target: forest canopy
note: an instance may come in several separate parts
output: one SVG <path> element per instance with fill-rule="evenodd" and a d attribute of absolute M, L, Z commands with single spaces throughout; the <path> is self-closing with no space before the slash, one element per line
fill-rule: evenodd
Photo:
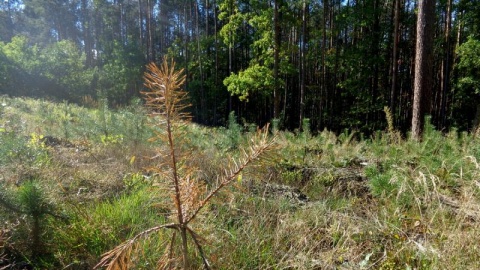
<path fill-rule="evenodd" d="M 0 94 L 37 97 L 87 104 L 89 100 L 107 99 L 111 106 L 127 105 L 143 88 L 142 75 L 149 62 L 160 63 L 164 55 L 174 58 L 178 66 L 185 69 L 187 91 L 191 99 L 194 121 L 208 125 L 224 125 L 231 110 L 246 123 L 264 124 L 278 117 L 281 127 L 289 129 L 301 128 L 304 119 L 309 119 L 312 130 L 327 129 L 337 131 L 348 129 L 369 133 L 386 128 L 384 106 L 390 107 L 396 129 L 409 131 L 412 116 L 417 10 L 419 0 L 327 0 L 323 1 L 303 0 L 202 0 L 73 0 L 63 1 L 5 0 L 0 3 Z M 442 131 L 452 128 L 471 130 L 477 126 L 480 109 L 480 2 L 464 0 L 436 0 L 435 5 L 433 55 L 430 73 L 431 81 L 427 111 L 434 126 Z"/>

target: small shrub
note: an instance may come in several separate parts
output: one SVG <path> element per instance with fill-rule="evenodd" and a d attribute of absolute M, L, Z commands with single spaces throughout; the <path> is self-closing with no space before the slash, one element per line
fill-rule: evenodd
<path fill-rule="evenodd" d="M 3 189 L 0 195 L 0 208 L 8 209 L 11 213 L 10 218 L 21 222 L 12 235 L 12 245 L 16 246 L 19 251 L 35 265 L 39 267 L 47 267 L 52 261 L 52 254 L 49 246 L 51 243 L 51 219 L 57 220 L 66 220 L 66 217 L 56 213 L 55 208 L 47 199 L 45 193 L 40 187 L 37 179 L 32 178 L 21 185 L 19 189 L 15 191 L 10 189 Z M 23 216 L 27 218 L 20 218 Z"/>
<path fill-rule="evenodd" d="M 64 138 L 68 140 L 71 138 L 71 129 L 72 131 L 71 124 L 72 120 L 73 122 L 73 117 L 70 105 L 69 103 L 65 101 L 63 104 L 63 112 L 60 117 L 61 124 Z"/>
<path fill-rule="evenodd" d="M 236 149 L 240 144 L 241 142 L 242 128 L 240 124 L 238 124 L 234 111 L 229 112 L 228 123 L 227 135 L 229 140 L 227 145 L 223 146 L 225 149 L 230 150 Z"/>
<path fill-rule="evenodd" d="M 390 172 L 380 172 L 377 166 L 370 166 L 365 169 L 365 174 L 369 181 L 369 185 L 371 193 L 375 196 L 382 197 L 380 196 L 390 197 L 395 196 L 398 189 L 398 184 L 393 176 Z"/>

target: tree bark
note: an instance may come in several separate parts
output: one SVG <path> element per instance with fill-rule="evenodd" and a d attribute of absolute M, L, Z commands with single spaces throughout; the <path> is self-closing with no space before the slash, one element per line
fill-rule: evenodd
<path fill-rule="evenodd" d="M 379 61 L 375 60 L 373 64 L 373 75 L 372 73 L 370 88 L 371 86 L 371 99 L 369 103 L 370 108 L 367 114 L 366 125 L 371 123 L 374 127 L 377 122 L 378 112 L 376 112 L 375 107 L 378 100 L 379 93 L 380 72 Z M 373 40 L 371 48 L 371 54 L 372 56 L 381 51 L 380 44 L 380 35 L 381 31 L 380 22 L 380 1 L 378 0 L 373 1 L 374 18 L 373 31 L 372 35 Z"/>
<path fill-rule="evenodd" d="M 88 5 L 87 0 L 82 0 L 81 2 L 82 20 L 82 31 L 84 42 L 84 50 L 86 58 L 85 66 L 88 67 L 93 67 L 94 65 L 94 59 L 93 46 L 92 35 L 90 25 L 90 19 L 89 9 Z"/>
<path fill-rule="evenodd" d="M 154 9 L 153 5 L 152 0 L 147 0 L 146 7 L 146 20 L 147 48 L 147 62 L 150 62 L 155 61 L 155 47 L 154 43 L 155 23 L 153 19 L 153 9 Z"/>
<path fill-rule="evenodd" d="M 204 77 L 202 63 L 202 53 L 200 41 L 200 37 L 199 18 L 198 18 L 200 10 L 199 9 L 198 4 L 195 0 L 194 4 L 195 20 L 196 42 L 197 40 L 197 53 L 199 70 L 200 90 L 200 105 L 199 122 L 204 123 L 205 123 L 206 117 L 206 107 L 204 83 Z"/>
<path fill-rule="evenodd" d="M 323 96 L 320 102 L 320 108 L 321 124 L 324 125 L 327 123 L 328 117 L 322 117 L 322 115 L 327 114 L 323 111 L 329 112 L 329 89 L 327 85 L 327 70 L 326 63 L 327 47 L 328 49 L 327 42 L 327 28 L 328 6 L 328 1 L 324 1 L 323 10 L 323 14 L 322 23 L 323 21 L 322 38 L 321 67 L 322 68 L 321 79 L 321 86 L 320 86 L 322 90 Z"/>
<path fill-rule="evenodd" d="M 218 26 L 217 21 L 218 21 L 216 0 L 213 0 L 213 4 L 214 24 L 214 39 L 215 59 L 214 82 L 215 82 L 215 91 L 219 83 L 218 73 L 219 65 L 218 44 Z M 214 95 L 213 100 L 214 98 L 213 122 L 214 125 L 217 124 L 217 95 Z"/>
<path fill-rule="evenodd" d="M 279 62 L 280 38 L 280 29 L 279 18 L 278 1 L 280 0 L 275 0 L 274 3 L 274 87 L 273 94 L 274 104 L 273 113 L 273 117 L 277 119 L 279 117 L 280 103 L 279 79 Z"/>
<path fill-rule="evenodd" d="M 441 90 L 442 92 L 441 96 L 440 113 L 440 124 L 441 128 L 446 128 L 446 115 L 447 93 L 449 92 L 449 88 L 451 64 L 451 39 L 450 35 L 451 29 L 451 21 L 452 13 L 451 15 L 452 0 L 448 0 L 447 2 L 445 28 L 445 56 L 442 62 L 442 68 L 441 66 L 442 72 Z"/>
<path fill-rule="evenodd" d="M 430 98 L 432 86 L 431 70 L 433 43 L 433 29 L 435 5 L 435 0 L 420 0 L 418 8 L 417 25 L 417 38 L 416 43 L 415 66 L 414 89 L 412 124 L 412 138 L 415 140 L 420 140 L 422 135 L 424 123 L 424 118 L 425 114 L 429 108 Z"/>
<path fill-rule="evenodd" d="M 302 29 L 301 42 L 300 49 L 301 47 L 300 56 L 300 92 L 299 125 L 299 129 L 302 130 L 303 126 L 304 113 L 305 109 L 305 92 L 306 84 L 305 80 L 306 66 L 305 62 L 306 62 L 305 56 L 307 37 L 307 12 L 308 8 L 306 0 L 304 0 L 302 10 Z"/>
<path fill-rule="evenodd" d="M 399 59 L 398 50 L 398 44 L 400 40 L 399 26 L 400 4 L 401 0 L 395 0 L 394 13 L 394 27 L 393 42 L 393 46 L 392 59 L 393 57 L 392 66 L 392 79 L 391 84 L 390 105 L 391 113 L 395 114 L 396 109 L 397 97 L 397 87 L 398 63 Z"/>

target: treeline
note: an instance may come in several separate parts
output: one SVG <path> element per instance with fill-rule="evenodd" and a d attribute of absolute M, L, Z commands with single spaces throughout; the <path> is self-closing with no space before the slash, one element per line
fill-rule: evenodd
<path fill-rule="evenodd" d="M 402 131 L 409 131 L 412 114 L 417 0 L 268 0 L 50 0 L 46 1 L 24 0 L 8 0 L 0 2 L 0 92 L 11 95 L 46 96 L 80 103 L 105 97 L 113 105 L 124 105 L 142 89 L 142 74 L 147 63 L 160 61 L 165 54 L 174 57 L 178 66 L 184 68 L 187 76 L 186 90 L 190 93 L 193 114 L 197 122 L 209 125 L 223 124 L 231 111 L 246 122 L 263 123 L 277 117 L 283 128 L 294 129 L 300 127 L 307 117 L 313 130 L 331 129 L 337 132 L 346 128 L 367 132 L 386 128 L 384 107 L 388 106 L 393 113 L 395 126 Z M 432 82 L 428 107 L 434 125 L 439 129 L 457 128 L 470 131 L 477 123 L 480 112 L 480 2 L 465 0 L 436 0 L 434 44 L 434 59 L 431 66 Z"/>

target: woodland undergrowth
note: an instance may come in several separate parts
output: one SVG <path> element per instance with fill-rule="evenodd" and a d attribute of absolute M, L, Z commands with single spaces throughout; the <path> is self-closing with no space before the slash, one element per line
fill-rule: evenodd
<path fill-rule="evenodd" d="M 422 141 L 414 141 L 395 130 L 392 114 L 385 108 L 387 129 L 367 138 L 352 130 L 337 134 L 325 130 L 309 132 L 309 121 L 305 119 L 302 132 L 278 131 L 275 122 L 269 133 L 247 124 L 239 124 L 234 114 L 230 114 L 228 126 L 216 128 L 204 127 L 190 122 L 187 97 L 181 86 L 183 74 L 174 68 L 170 60 L 158 67 L 151 64 L 145 76 L 145 104 L 136 99 L 127 108 L 109 108 L 102 99 L 87 108 L 73 104 L 0 96 L 0 269 L 107 269 L 325 269 L 480 269 L 478 258 L 480 238 L 480 139 L 477 134 L 452 129 L 442 133 L 427 122 Z"/>

